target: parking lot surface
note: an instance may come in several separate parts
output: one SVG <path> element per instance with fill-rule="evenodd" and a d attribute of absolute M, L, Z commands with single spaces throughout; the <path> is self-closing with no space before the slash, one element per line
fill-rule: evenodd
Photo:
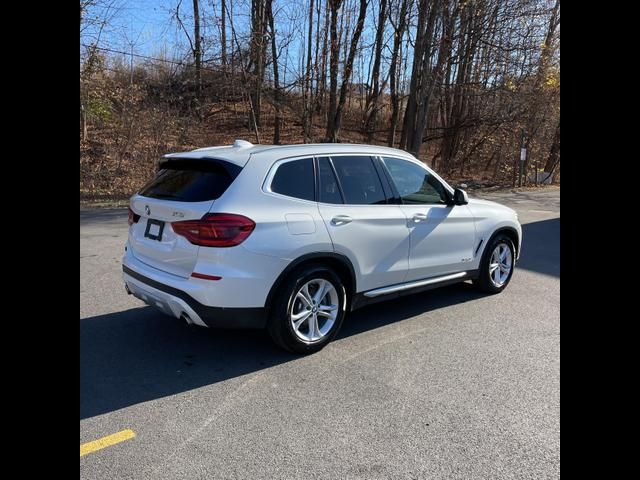
<path fill-rule="evenodd" d="M 347 319 L 337 339 L 316 355 L 301 357 L 285 353 L 273 345 L 265 333 L 253 331 L 217 331 L 188 326 L 145 305 L 124 291 L 120 261 L 127 233 L 127 210 L 80 210 L 80 443 L 89 445 L 80 459 L 81 479 L 317 478 L 542 479 L 559 477 L 560 189 L 549 188 L 538 191 L 478 195 L 516 208 L 523 226 L 523 253 L 510 285 L 501 295 L 485 296 L 466 283 L 405 297 L 358 310 Z M 111 435 L 104 443 L 89 443 Z"/>

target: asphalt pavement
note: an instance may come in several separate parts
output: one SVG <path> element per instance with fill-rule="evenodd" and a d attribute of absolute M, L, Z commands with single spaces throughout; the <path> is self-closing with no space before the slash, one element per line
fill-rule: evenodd
<path fill-rule="evenodd" d="M 124 292 L 120 262 L 128 229 L 126 209 L 81 210 L 80 218 L 80 443 L 96 449 L 80 457 L 81 479 L 319 478 L 360 479 L 543 479 L 559 477 L 560 189 L 551 189 L 478 195 L 510 206 L 518 211 L 524 234 L 522 256 L 509 286 L 501 295 L 485 296 L 466 283 L 438 289 L 367 307 L 350 315 L 337 339 L 316 355 L 301 357 L 285 353 L 273 345 L 266 334 L 258 331 L 218 331 L 188 326 L 149 307 Z M 124 431 L 112 444 L 90 442 Z"/>

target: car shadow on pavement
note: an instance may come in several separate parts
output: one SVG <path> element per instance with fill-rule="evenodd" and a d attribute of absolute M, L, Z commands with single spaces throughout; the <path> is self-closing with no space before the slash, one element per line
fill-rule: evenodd
<path fill-rule="evenodd" d="M 408 319 L 425 313 L 485 297 L 488 295 L 481 292 L 469 282 L 462 283 L 423 292 L 408 295 L 398 298 L 374 304 L 357 310 L 348 317 L 337 337 L 344 338 L 382 327 L 391 323 Z"/>
<path fill-rule="evenodd" d="M 522 226 L 523 233 L 522 254 L 517 264 L 517 268 L 529 270 L 557 277 L 560 277 L 560 218 L 555 218 L 546 220 L 524 224 Z"/>
<path fill-rule="evenodd" d="M 163 315 L 151 307 L 142 307 L 119 312 L 81 319 L 80 324 L 80 419 L 88 418 L 140 403 L 176 394 L 229 379 L 294 360 L 300 357 L 281 350 L 272 343 L 265 332 L 250 330 L 228 331 L 190 327 L 177 319 Z M 354 312 L 347 318 L 338 338 L 346 338 L 428 312 L 477 299 L 485 296 L 468 283 L 462 283 L 424 293 L 420 293 L 366 307 Z M 523 252 L 517 267 L 559 277 L 559 218 L 523 225 Z"/>
<path fill-rule="evenodd" d="M 189 326 L 150 307 L 142 307 L 80 320 L 80 419 L 88 418 L 140 403 L 176 394 L 236 377 L 300 358 L 276 347 L 265 332 L 254 330 L 212 330 Z M 385 325 L 437 309 L 472 300 L 484 296 L 467 283 L 442 288 L 437 291 L 413 295 L 360 309 L 347 318 L 338 338 L 344 338 L 381 327 Z"/>

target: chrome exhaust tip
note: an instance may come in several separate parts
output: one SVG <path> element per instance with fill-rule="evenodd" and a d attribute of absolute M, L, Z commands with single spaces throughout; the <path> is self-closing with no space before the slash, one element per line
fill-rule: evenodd
<path fill-rule="evenodd" d="M 186 322 L 186 324 L 190 326 L 194 324 L 194 323 L 186 313 L 182 313 L 180 317 L 180 319 Z"/>

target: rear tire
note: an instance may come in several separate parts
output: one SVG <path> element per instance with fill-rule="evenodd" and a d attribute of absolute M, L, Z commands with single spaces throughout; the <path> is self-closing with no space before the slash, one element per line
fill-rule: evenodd
<path fill-rule="evenodd" d="M 303 354 L 309 354 L 319 351 L 336 336 L 344 320 L 346 301 L 346 291 L 341 279 L 329 268 L 318 265 L 309 265 L 293 271 L 282 284 L 275 296 L 268 322 L 267 329 L 274 342 L 281 347 L 291 352 Z"/>
<path fill-rule="evenodd" d="M 484 252 L 481 261 L 479 275 L 473 282 L 481 291 L 492 294 L 500 293 L 504 290 L 512 278 L 515 265 L 515 248 L 510 238 L 506 235 L 502 234 L 497 234 L 490 242 Z"/>

